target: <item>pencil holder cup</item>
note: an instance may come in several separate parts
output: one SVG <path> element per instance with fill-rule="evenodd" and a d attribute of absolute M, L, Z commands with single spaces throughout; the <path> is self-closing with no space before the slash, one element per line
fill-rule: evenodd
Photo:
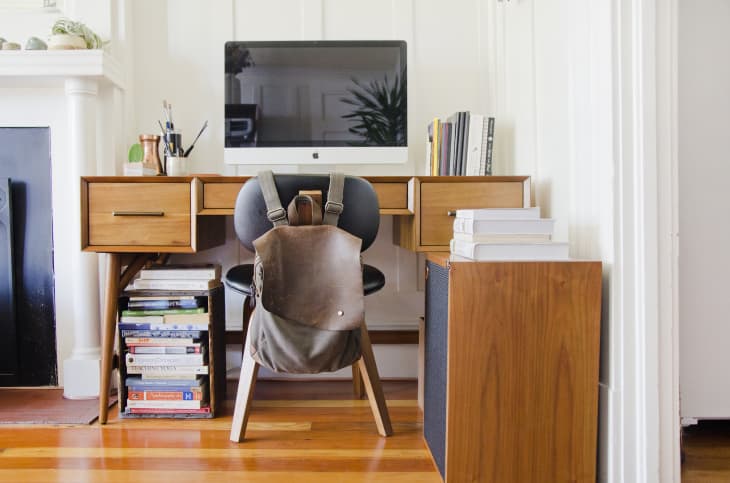
<path fill-rule="evenodd" d="M 168 176 L 184 176 L 188 174 L 188 162 L 186 157 L 176 156 L 167 156 L 167 162 L 166 170 Z"/>

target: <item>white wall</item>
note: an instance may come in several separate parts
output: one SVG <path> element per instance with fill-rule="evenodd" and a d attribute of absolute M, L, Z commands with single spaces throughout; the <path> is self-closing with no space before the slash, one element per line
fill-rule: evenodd
<path fill-rule="evenodd" d="M 727 141 L 730 130 L 730 56 L 730 4 L 722 0 L 681 0 L 679 16 L 679 207 L 681 238 L 680 251 L 680 387 L 682 416 L 692 418 L 730 418 L 730 387 L 726 384 L 728 367 L 730 363 L 728 317 L 730 313 L 730 299 L 727 292 L 730 263 L 730 225 L 728 221 L 727 183 L 730 178 L 730 152 Z"/>
<path fill-rule="evenodd" d="M 333 0 L 220 1 L 208 2 L 184 0 L 147 2 L 132 0 L 132 51 L 133 133 L 158 132 L 157 120 L 162 118 L 162 99 L 172 103 L 176 127 L 182 129 L 184 138 L 190 140 L 205 119 L 210 126 L 197 143 L 192 155 L 194 172 L 230 174 L 256 174 L 260 166 L 231 167 L 223 164 L 223 45 L 229 40 L 370 39 L 398 39 L 408 41 L 409 95 L 409 160 L 407 164 L 383 166 L 348 165 L 336 168 L 348 173 L 360 175 L 422 175 L 425 147 L 425 125 L 435 116 L 444 117 L 458 110 L 494 112 L 487 103 L 486 65 L 482 46 L 486 40 L 487 19 L 482 1 L 456 0 L 446 8 L 438 1 L 378 0 L 369 2 Z M 391 241 L 392 219 L 384 216 L 378 240 L 365 254 L 365 261 L 378 267 L 385 272 L 387 282 L 384 290 L 367 298 L 367 317 L 370 328 L 416 328 L 419 316 L 423 315 L 423 293 L 419 286 L 423 271 L 415 254 L 394 246 Z M 383 377 L 416 376 L 416 352 L 414 346 L 402 346 L 378 359 Z M 229 224 L 227 245 L 198 255 L 199 259 L 215 259 L 225 267 L 250 260 L 253 255 L 240 249 Z M 226 300 L 228 326 L 240 326 L 240 299 L 229 294 Z M 499 174 L 510 172 L 497 158 L 495 169 Z M 190 20 L 195 18 L 195 30 L 190 30 Z M 298 170 L 294 165 L 279 170 Z"/>

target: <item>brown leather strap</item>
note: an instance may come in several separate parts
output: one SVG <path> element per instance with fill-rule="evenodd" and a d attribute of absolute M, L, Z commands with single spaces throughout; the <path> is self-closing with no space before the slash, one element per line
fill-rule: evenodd
<path fill-rule="evenodd" d="M 320 205 L 309 195 L 297 195 L 292 200 L 288 206 L 288 214 L 289 224 L 293 226 L 303 225 L 305 220 L 308 220 L 312 222 L 305 224 L 316 225 L 322 225 L 322 214 Z M 308 213 L 300 214 L 299 210 L 303 207 L 306 209 L 311 210 L 311 214 Z"/>

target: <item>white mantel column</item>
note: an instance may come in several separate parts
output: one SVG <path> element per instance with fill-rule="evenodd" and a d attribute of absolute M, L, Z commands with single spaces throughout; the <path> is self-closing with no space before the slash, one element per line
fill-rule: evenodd
<path fill-rule="evenodd" d="M 81 252 L 81 237 L 80 216 L 76 216 L 74 224 L 68 228 L 73 231 L 76 249 L 72 251 L 74 272 L 72 275 L 74 345 L 70 358 L 64 361 L 64 398 L 77 399 L 98 397 L 99 391 L 101 351 L 100 347 L 100 322 L 98 256 L 94 253 Z M 69 78 L 65 82 L 68 128 L 68 159 L 72 174 L 71 180 L 74 199 L 73 205 L 80 214 L 80 176 L 96 175 L 96 121 L 98 86 L 97 81 L 89 78 Z"/>

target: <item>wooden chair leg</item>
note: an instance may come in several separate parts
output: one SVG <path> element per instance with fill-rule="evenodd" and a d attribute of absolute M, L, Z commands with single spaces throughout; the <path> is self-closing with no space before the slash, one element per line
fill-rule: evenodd
<path fill-rule="evenodd" d="M 250 355 L 250 343 L 247 339 L 244 345 L 244 353 L 242 358 L 241 369 L 238 386 L 230 435 L 230 440 L 234 442 L 241 442 L 244 438 L 256 381 L 257 374 L 260 366 Z"/>
<path fill-rule="evenodd" d="M 250 318 L 254 310 L 251 308 L 249 296 L 244 296 L 243 300 L 242 321 L 242 352 L 241 354 L 243 359 L 246 348 L 246 344 L 248 329 Z"/>
<path fill-rule="evenodd" d="M 365 389 L 362 377 L 357 362 L 351 366 L 352 370 L 353 382 L 353 392 L 356 399 L 362 399 L 365 395 Z"/>
<path fill-rule="evenodd" d="M 391 436 L 393 432 L 391 423 L 384 395 L 367 329 L 364 323 L 361 329 L 361 340 L 362 356 L 357 362 L 362 377 L 379 434 L 382 436 Z"/>

